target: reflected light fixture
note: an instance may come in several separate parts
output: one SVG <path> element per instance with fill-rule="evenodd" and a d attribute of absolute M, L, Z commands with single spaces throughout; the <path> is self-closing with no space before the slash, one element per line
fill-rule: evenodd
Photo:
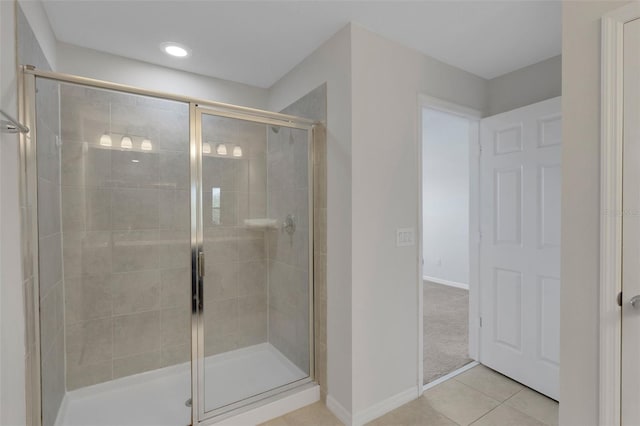
<path fill-rule="evenodd" d="M 218 144 L 216 147 L 216 153 L 219 155 L 227 155 L 227 149 L 225 144 Z"/>
<path fill-rule="evenodd" d="M 142 142 L 140 148 L 143 150 L 148 151 L 152 150 L 153 147 L 151 142 L 150 140 L 145 138 Z"/>
<path fill-rule="evenodd" d="M 171 56 L 183 58 L 189 56 L 189 50 L 184 46 L 177 43 L 171 42 L 161 43 L 162 50 L 167 54 Z"/>
<path fill-rule="evenodd" d="M 133 146 L 131 138 L 127 136 L 123 136 L 120 143 L 121 148 L 128 149 L 132 149 Z"/>
<path fill-rule="evenodd" d="M 232 155 L 235 157 L 242 157 L 242 150 L 240 146 L 235 146 L 233 150 Z"/>
<path fill-rule="evenodd" d="M 208 143 L 203 143 L 203 147 L 202 150 L 204 154 L 210 154 L 211 152 L 211 145 Z"/>
<path fill-rule="evenodd" d="M 112 141 L 111 136 L 107 133 L 105 132 L 100 138 L 99 143 L 101 146 L 110 147 L 112 146 Z"/>

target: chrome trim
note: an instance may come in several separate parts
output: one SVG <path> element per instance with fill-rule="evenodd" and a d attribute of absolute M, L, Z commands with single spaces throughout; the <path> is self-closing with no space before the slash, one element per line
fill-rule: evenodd
<path fill-rule="evenodd" d="M 227 419 L 251 410 L 268 404 L 272 402 L 277 401 L 286 396 L 292 395 L 299 391 L 307 389 L 318 385 L 308 378 L 307 379 L 303 379 L 299 382 L 294 382 L 290 387 L 283 389 L 278 388 L 278 392 L 272 395 L 266 396 L 262 399 L 256 401 L 249 405 L 244 406 L 220 415 L 201 421 L 198 426 L 207 426 L 214 425 Z"/>
<path fill-rule="evenodd" d="M 17 120 L 2 110 L 0 108 L 0 115 L 4 116 L 8 120 L 0 120 L 2 127 L 0 130 L 3 133 L 8 133 L 13 134 L 18 133 L 22 133 L 24 134 L 29 133 L 29 127 L 23 125 Z"/>
<path fill-rule="evenodd" d="M 197 401 L 197 420 L 199 423 L 205 416 L 205 381 L 204 358 L 204 298 L 203 291 L 204 277 L 198 273 L 200 266 L 199 262 L 200 258 L 200 253 L 204 253 L 202 186 L 203 177 L 202 170 L 202 114 L 197 105 L 198 104 L 192 103 L 193 120 L 195 124 L 195 162 L 197 167 L 196 180 L 191 186 L 196 188 L 195 198 L 196 196 L 196 244 L 193 249 L 196 256 L 198 265 L 194 273 L 197 276 L 193 279 L 197 282 L 197 290 L 198 298 L 196 323 L 197 329 L 196 339 L 197 343 L 197 357 L 191 361 L 198 368 L 197 392 L 194 396 Z"/>
<path fill-rule="evenodd" d="M 197 361 L 199 373 L 198 378 L 198 417 L 199 424 L 216 422 L 252 408 L 257 403 L 269 398 L 277 399 L 284 392 L 315 381 L 315 356 L 314 285 L 314 267 L 315 263 L 314 250 L 314 146 L 315 148 L 313 129 L 315 125 L 308 125 L 289 120 L 282 121 L 269 118 L 257 117 L 237 112 L 223 111 L 195 105 L 196 141 L 200 156 L 198 160 L 199 169 L 198 184 L 202 183 L 202 115 L 209 115 L 279 126 L 303 130 L 307 132 L 308 162 L 308 231 L 309 235 L 308 262 L 309 276 L 308 280 L 309 326 L 309 369 L 308 376 L 293 382 L 244 399 L 222 407 L 207 411 L 205 406 L 204 393 L 205 384 L 204 363 L 205 359 L 204 352 L 204 310 L 207 305 L 203 302 L 199 303 L 198 328 L 198 356 Z M 198 207 L 199 242 L 196 254 L 198 257 L 200 252 L 204 252 L 202 240 L 203 225 L 201 207 Z M 202 298 L 203 276 L 199 274 L 200 294 Z M 202 187 L 199 190 L 200 204 L 202 199 Z"/>
<path fill-rule="evenodd" d="M 309 375 L 312 380 L 316 380 L 315 369 L 315 271 L 315 245 L 314 241 L 315 221 L 315 194 L 314 190 L 315 176 L 315 148 L 316 124 L 308 132 L 308 229 L 309 236 L 308 241 L 309 246 L 308 251 L 309 261 L 308 268 L 309 278 L 308 276 L 309 318 Z"/>
<path fill-rule="evenodd" d="M 44 78 L 82 85 L 146 96 L 188 103 L 195 103 L 201 106 L 208 106 L 214 109 L 219 109 L 225 111 L 235 111 L 255 117 L 272 118 L 277 120 L 290 121 L 296 123 L 305 123 L 310 126 L 314 124 L 314 121 L 294 116 L 258 109 L 191 97 L 153 90 L 138 88 L 133 86 L 73 75 L 49 71 L 38 69 L 31 65 L 27 65 L 23 68 L 25 73 L 32 74 Z"/>
<path fill-rule="evenodd" d="M 214 410 L 207 411 L 204 418 L 200 420 L 200 424 L 208 420 L 215 419 L 214 423 L 250 410 L 254 408 L 262 402 L 266 400 L 278 400 L 283 393 L 298 388 L 309 383 L 313 383 L 312 377 L 304 377 L 304 378 L 294 381 L 258 394 L 252 396 L 218 408 Z"/>
<path fill-rule="evenodd" d="M 200 401 L 197 397 L 199 394 L 198 384 L 200 383 L 198 365 L 198 347 L 200 304 L 199 292 L 198 259 L 198 254 L 200 250 L 198 234 L 199 190 L 199 149 L 197 133 L 196 114 L 196 108 L 195 103 L 191 102 L 189 108 L 190 146 L 189 150 L 190 154 L 190 194 L 191 264 L 191 304 L 192 308 L 191 313 L 191 389 L 192 387 L 191 425 L 198 425 Z"/>
<path fill-rule="evenodd" d="M 305 121 L 300 121 L 295 117 L 283 115 L 281 118 L 269 117 L 258 117 L 247 113 L 231 111 L 220 109 L 212 108 L 208 106 L 203 106 L 198 104 L 197 108 L 204 114 L 217 116 L 270 125 L 284 127 L 306 130 L 310 130 L 313 126 L 314 122 L 303 120 Z"/>
<path fill-rule="evenodd" d="M 26 319 L 26 336 L 29 337 L 29 332 L 33 332 L 33 352 L 30 361 L 30 372 L 33 376 L 27 376 L 30 381 L 26 388 L 31 390 L 29 397 L 33 398 L 27 408 L 36 415 L 32 419 L 34 426 L 42 425 L 42 393 L 40 323 L 39 259 L 38 218 L 38 210 L 37 148 L 36 111 L 36 85 L 35 76 L 23 74 L 18 80 L 21 87 L 19 113 L 20 119 L 32 129 L 29 133 L 24 132 L 20 134 L 20 199 L 23 207 L 22 214 L 21 236 L 22 242 L 23 271 L 31 276 L 33 281 L 32 288 L 31 300 L 25 300 L 25 313 L 32 312 L 34 324 L 30 324 L 30 319 Z"/>

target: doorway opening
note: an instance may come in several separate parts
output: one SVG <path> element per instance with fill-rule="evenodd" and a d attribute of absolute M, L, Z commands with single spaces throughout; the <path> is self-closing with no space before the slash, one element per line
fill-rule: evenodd
<path fill-rule="evenodd" d="M 423 291 L 423 384 L 428 384 L 443 378 L 473 362 L 469 338 L 469 296 L 471 267 L 470 230 L 471 161 L 473 148 L 477 143 L 478 133 L 477 119 L 440 109 L 424 106 L 422 110 L 422 269 Z"/>

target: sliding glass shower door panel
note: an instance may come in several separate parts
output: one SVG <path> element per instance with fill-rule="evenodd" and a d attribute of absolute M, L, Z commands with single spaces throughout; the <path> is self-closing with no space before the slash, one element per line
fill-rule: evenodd
<path fill-rule="evenodd" d="M 222 413 L 278 392 L 282 388 L 310 377 L 310 253 L 309 130 L 274 126 L 260 122 L 205 113 L 200 113 L 201 171 L 201 229 L 204 266 L 201 294 L 201 368 L 202 412 Z"/>

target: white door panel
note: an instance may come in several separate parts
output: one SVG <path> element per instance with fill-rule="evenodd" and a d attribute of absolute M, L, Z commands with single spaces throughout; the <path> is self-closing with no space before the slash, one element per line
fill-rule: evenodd
<path fill-rule="evenodd" d="M 559 375 L 560 244 L 561 169 L 561 130 L 560 97 L 481 120 L 481 131 L 480 224 L 482 235 L 480 261 L 480 293 L 482 322 L 480 359 L 482 363 L 553 398 L 558 399 Z"/>
<path fill-rule="evenodd" d="M 640 303 L 636 309 L 630 303 L 631 298 L 640 294 L 640 199 L 640 127 L 638 118 L 640 114 L 640 54 L 640 19 L 624 24 L 624 91 L 623 172 L 622 265 L 622 289 L 623 295 L 622 318 L 622 386 L 621 390 L 622 406 L 621 419 L 623 425 L 640 425 Z"/>

